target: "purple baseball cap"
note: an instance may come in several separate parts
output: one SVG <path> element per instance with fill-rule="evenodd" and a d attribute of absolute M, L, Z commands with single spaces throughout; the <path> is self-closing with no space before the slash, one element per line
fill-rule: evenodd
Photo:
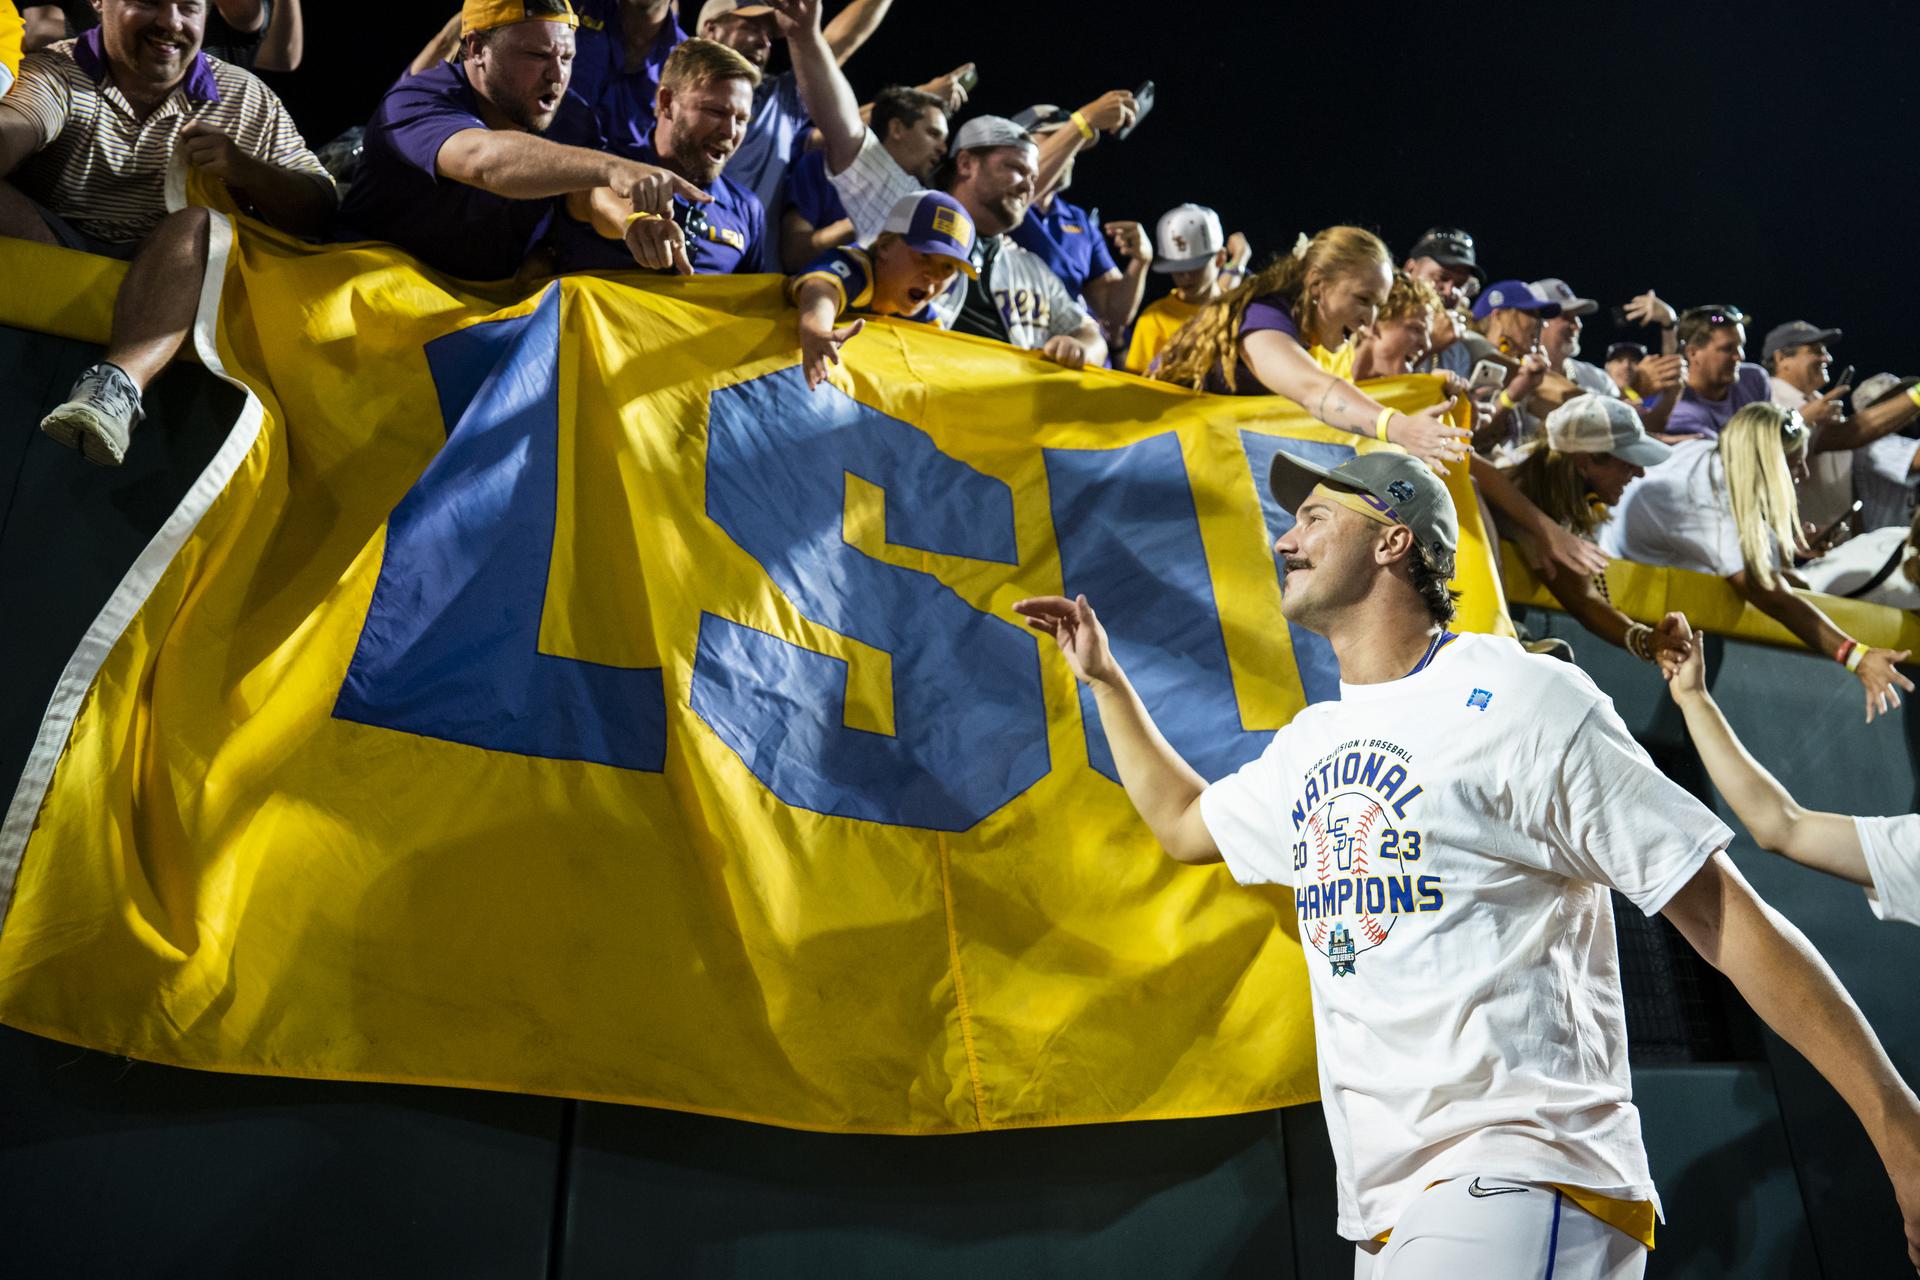
<path fill-rule="evenodd" d="M 1525 281 L 1510 279 L 1496 282 L 1483 290 L 1475 300 L 1472 313 L 1476 319 L 1484 319 L 1494 311 L 1502 309 L 1517 309 L 1536 313 L 1544 319 L 1550 319 L 1560 314 L 1562 309 L 1560 304 L 1546 296 L 1534 286 Z"/>
<path fill-rule="evenodd" d="M 955 259 L 966 276 L 978 278 L 970 257 L 977 237 L 972 220 L 962 205 L 951 196 L 941 192 L 917 191 L 901 198 L 892 208 L 881 230 L 899 235 L 904 243 L 916 251 L 940 255 Z"/>

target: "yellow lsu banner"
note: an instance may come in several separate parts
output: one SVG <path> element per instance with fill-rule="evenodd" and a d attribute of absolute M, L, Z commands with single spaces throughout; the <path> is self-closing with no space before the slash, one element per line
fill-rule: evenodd
<path fill-rule="evenodd" d="M 1270 398 L 1215 399 L 1105 371 L 1069 372 L 1007 347 L 903 323 L 871 322 L 828 387 L 807 390 L 777 278 L 564 278 L 525 298 L 467 294 L 376 246 L 318 251 L 217 217 L 197 354 L 251 394 L 230 440 L 97 622 L 63 679 L 0 841 L 0 1020 L 25 1030 L 153 1061 L 230 1071 L 451 1084 L 641 1103 L 815 1129 L 919 1133 L 1243 1111 L 1314 1097 L 1311 1017 L 1288 889 L 1237 887 L 1223 868 L 1183 868 L 1162 855 L 1124 797 L 1091 700 L 1009 606 L 1024 595 L 1087 594 L 1170 741 L 1209 778 L 1244 764 L 1306 702 L 1338 691 L 1326 643 L 1285 624 L 1271 541 L 1291 520 L 1264 491 L 1276 448 L 1333 464 L 1356 446 Z M 76 301 L 60 287 L 68 255 L 21 245 L 7 323 L 57 329 Z M 1465 626 L 1499 626 L 1501 597 L 1471 494 L 1459 475 Z M 1433 401 L 1435 382 L 1413 377 L 1375 389 L 1402 408 Z"/>

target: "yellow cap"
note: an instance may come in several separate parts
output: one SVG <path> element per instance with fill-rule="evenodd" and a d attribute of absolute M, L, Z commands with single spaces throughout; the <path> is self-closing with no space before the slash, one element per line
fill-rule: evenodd
<path fill-rule="evenodd" d="M 567 0 L 464 0 L 461 12 L 461 35 L 487 31 L 528 21 L 547 21 L 577 28 L 578 19 Z"/>

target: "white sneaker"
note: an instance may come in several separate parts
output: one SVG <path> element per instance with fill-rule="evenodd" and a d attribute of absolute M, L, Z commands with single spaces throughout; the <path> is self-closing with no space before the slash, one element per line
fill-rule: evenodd
<path fill-rule="evenodd" d="M 86 369 L 73 386 L 68 400 L 49 413 L 41 422 L 41 429 L 59 443 L 78 450 L 89 461 L 99 465 L 121 465 L 135 424 L 144 417 L 139 390 L 121 369 L 105 361 Z"/>

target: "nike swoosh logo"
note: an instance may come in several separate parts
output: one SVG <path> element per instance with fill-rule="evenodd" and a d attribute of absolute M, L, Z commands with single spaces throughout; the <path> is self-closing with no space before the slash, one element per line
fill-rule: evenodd
<path fill-rule="evenodd" d="M 1480 1198 L 1504 1194 L 1529 1192 L 1531 1188 L 1523 1186 L 1505 1186 L 1483 1187 L 1477 1176 L 1470 1185 L 1468 1189 L 1470 1195 Z"/>

